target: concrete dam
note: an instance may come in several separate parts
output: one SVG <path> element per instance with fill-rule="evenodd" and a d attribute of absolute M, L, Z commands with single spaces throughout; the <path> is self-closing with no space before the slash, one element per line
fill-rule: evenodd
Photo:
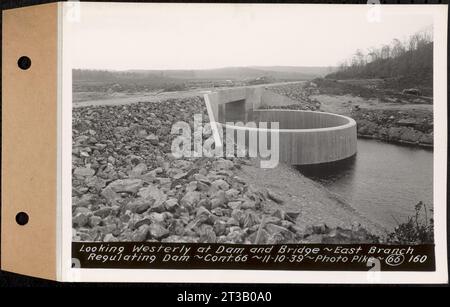
<path fill-rule="evenodd" d="M 275 131 L 270 123 L 278 123 L 276 130 L 278 134 L 278 149 L 279 161 L 293 165 L 312 165 L 339 161 L 351 157 L 357 153 L 357 137 L 356 122 L 348 117 L 330 113 L 311 111 L 280 109 L 275 108 L 299 103 L 287 97 L 270 91 L 263 85 L 253 86 L 219 90 L 204 95 L 212 128 L 224 129 L 245 135 L 245 141 L 248 146 L 252 136 L 258 135 L 259 131 L 264 130 L 268 133 Z M 268 126 L 263 128 L 258 124 L 267 122 Z M 251 122 L 257 126 L 245 125 Z"/>

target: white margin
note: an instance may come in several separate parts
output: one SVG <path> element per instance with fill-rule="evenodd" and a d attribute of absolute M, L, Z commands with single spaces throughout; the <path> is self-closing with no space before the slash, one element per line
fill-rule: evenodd
<path fill-rule="evenodd" d="M 63 218 L 61 210 L 63 209 L 62 202 L 62 148 L 62 107 L 61 109 L 63 98 L 62 78 L 63 70 L 62 61 L 63 57 L 62 44 L 62 39 L 63 35 L 62 31 L 63 27 L 62 9 L 62 5 L 59 1 L 57 4 L 57 23 L 58 27 L 57 32 L 58 37 L 57 40 L 57 94 L 57 148 L 56 158 L 57 162 L 57 172 L 56 176 L 57 180 L 56 211 L 56 265 L 56 279 L 59 280 L 62 278 L 63 265 L 62 267 L 62 237 L 63 229 L 62 224 Z"/>

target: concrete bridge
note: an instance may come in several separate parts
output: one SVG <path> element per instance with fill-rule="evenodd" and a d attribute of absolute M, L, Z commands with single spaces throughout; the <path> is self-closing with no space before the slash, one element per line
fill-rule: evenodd
<path fill-rule="evenodd" d="M 251 132 L 257 132 L 259 128 L 231 125 L 225 123 L 230 122 L 241 122 L 245 123 L 252 122 L 279 122 L 279 161 L 294 165 L 307 165 L 334 162 L 348 158 L 356 154 L 357 146 L 356 122 L 351 118 L 335 114 L 322 112 L 280 109 L 264 109 L 268 106 L 280 106 L 298 104 L 298 102 L 289 98 L 270 91 L 264 85 L 256 86 L 234 88 L 216 91 L 204 95 L 209 117 L 213 127 L 213 131 L 222 127 L 239 131 L 245 131 L 247 139 Z"/>

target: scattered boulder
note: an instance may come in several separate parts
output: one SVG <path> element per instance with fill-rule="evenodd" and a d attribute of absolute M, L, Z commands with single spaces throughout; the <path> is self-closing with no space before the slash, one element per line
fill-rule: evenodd
<path fill-rule="evenodd" d="M 169 231 L 160 224 L 156 223 L 152 223 L 148 228 L 148 231 L 151 237 L 155 239 L 160 240 L 170 235 Z"/>
<path fill-rule="evenodd" d="M 130 172 L 130 174 L 129 172 L 130 178 L 136 178 L 140 176 L 147 171 L 147 165 L 144 163 L 140 163 L 134 167 Z"/>
<path fill-rule="evenodd" d="M 113 234 L 109 233 L 105 235 L 103 239 L 103 242 L 117 242 L 119 241 L 118 238 L 116 238 Z"/>
<path fill-rule="evenodd" d="M 413 88 L 409 88 L 411 89 L 403 89 L 402 92 L 403 95 L 410 95 L 421 96 L 421 91 L 419 89 Z"/>
<path fill-rule="evenodd" d="M 180 203 L 182 206 L 189 207 L 193 207 L 200 199 L 200 193 L 195 191 L 190 191 L 186 193 L 180 201 Z"/>
<path fill-rule="evenodd" d="M 276 243 L 280 242 L 278 241 L 285 242 L 293 242 L 295 239 L 295 235 L 289 230 L 281 226 L 273 224 L 266 224 L 265 227 L 266 230 L 270 235 L 275 242 Z"/>
<path fill-rule="evenodd" d="M 139 196 L 143 199 L 150 202 L 155 206 L 159 206 L 163 204 L 166 200 L 167 199 L 167 195 L 156 186 L 152 185 L 147 186 L 149 187 L 142 188 L 139 190 L 138 195 Z"/>
<path fill-rule="evenodd" d="M 234 167 L 234 163 L 232 161 L 225 159 L 221 158 L 215 161 L 214 161 L 213 165 L 213 169 L 218 170 L 229 170 L 233 168 Z"/>
<path fill-rule="evenodd" d="M 132 212 L 136 213 L 141 214 L 145 212 L 150 208 L 152 204 L 151 205 L 150 201 L 142 199 L 138 199 L 136 200 L 131 202 L 126 205 L 126 208 Z"/>
<path fill-rule="evenodd" d="M 316 234 L 325 234 L 329 232 L 330 230 L 328 226 L 326 224 L 322 223 L 322 224 L 313 225 L 312 228 L 313 233 Z"/>
<path fill-rule="evenodd" d="M 404 119 L 401 119 L 397 121 L 397 125 L 402 126 L 413 126 L 417 125 L 417 123 L 416 119 L 412 118 L 408 118 Z"/>
<path fill-rule="evenodd" d="M 106 183 L 107 182 L 103 179 L 96 176 L 90 176 L 86 178 L 85 181 L 87 187 L 95 188 L 99 190 L 105 187 Z"/>
<path fill-rule="evenodd" d="M 109 184 L 108 187 L 112 189 L 115 192 L 136 193 L 143 186 L 144 182 L 143 180 L 139 179 L 118 179 Z"/>
<path fill-rule="evenodd" d="M 212 186 L 216 188 L 227 192 L 230 187 L 228 183 L 225 180 L 221 179 L 217 179 L 219 180 L 215 180 L 212 184 Z"/>
<path fill-rule="evenodd" d="M 101 218 L 105 218 L 109 215 L 110 215 L 112 211 L 111 207 L 103 207 L 105 208 L 98 209 L 98 210 L 94 212 L 94 215 L 99 217 Z"/>
<path fill-rule="evenodd" d="M 135 230 L 132 234 L 131 240 L 135 242 L 142 242 L 146 241 L 149 235 L 150 230 L 150 226 L 146 224 L 144 224 L 139 227 L 139 228 Z"/>
<path fill-rule="evenodd" d="M 284 203 L 284 199 L 282 197 L 270 190 L 268 190 L 267 193 L 268 197 L 275 202 L 279 204 L 283 204 Z"/>
<path fill-rule="evenodd" d="M 94 176 L 95 172 L 95 170 L 90 168 L 84 167 L 78 167 L 74 170 L 73 174 L 76 176 L 78 176 L 87 177 Z"/>
<path fill-rule="evenodd" d="M 159 143 L 159 137 L 153 134 L 150 134 L 146 136 L 145 139 L 151 143 L 153 145 L 157 146 Z"/>
<path fill-rule="evenodd" d="M 88 214 L 82 213 L 78 213 L 78 214 L 72 217 L 72 221 L 73 227 L 77 228 L 78 227 L 82 227 L 86 226 L 89 222 L 89 219 L 90 215 Z"/>
<path fill-rule="evenodd" d="M 95 227 L 101 224 L 102 220 L 102 218 L 98 216 L 91 216 L 89 219 L 89 223 L 90 227 Z"/>
<path fill-rule="evenodd" d="M 270 234 L 269 236 L 269 234 L 266 230 L 262 229 L 259 230 L 254 232 L 250 235 L 249 235 L 247 239 L 249 244 L 265 244 L 268 242 Z"/>

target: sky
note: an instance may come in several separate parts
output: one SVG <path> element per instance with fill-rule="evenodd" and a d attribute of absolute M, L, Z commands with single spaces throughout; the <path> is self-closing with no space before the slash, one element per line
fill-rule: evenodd
<path fill-rule="evenodd" d="M 394 6 L 386 6 L 379 9 L 366 5 L 351 6 L 347 5 L 330 6 L 324 5 L 301 5 L 189 4 L 86 3 L 81 3 L 80 17 L 79 21 L 70 21 L 70 49 L 72 68 L 124 70 L 133 69 L 199 69 L 246 66 L 335 66 L 353 54 L 357 48 L 364 50 L 370 47 L 379 47 L 395 38 L 404 39 L 416 32 L 432 25 L 433 21 L 432 15 L 424 13 L 423 7 L 412 6 L 407 9 Z"/>

